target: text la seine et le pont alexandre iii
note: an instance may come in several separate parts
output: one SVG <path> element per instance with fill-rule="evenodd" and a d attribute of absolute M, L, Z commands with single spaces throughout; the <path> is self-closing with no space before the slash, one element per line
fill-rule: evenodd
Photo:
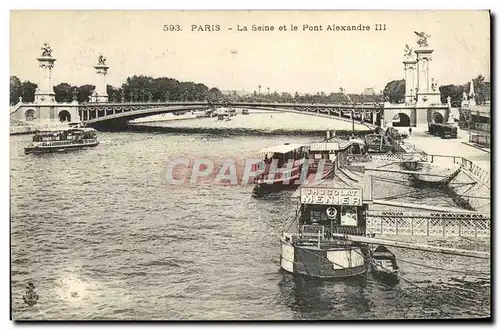
<path fill-rule="evenodd" d="M 283 32 L 287 31 L 296 32 L 310 32 L 333 31 L 386 31 L 386 24 L 362 25 L 364 24 L 344 25 L 337 25 L 333 24 L 323 25 L 308 25 L 310 24 L 296 25 L 292 24 L 288 25 L 255 25 L 257 24 L 249 25 L 238 25 L 235 27 L 227 27 L 227 31 L 246 32 L 272 32 L 276 31 Z M 189 26 L 189 32 L 219 32 L 225 30 L 220 24 L 194 24 Z M 175 24 L 171 25 L 165 24 L 163 27 L 163 31 L 170 32 L 180 32 L 184 30 L 182 25 Z"/>

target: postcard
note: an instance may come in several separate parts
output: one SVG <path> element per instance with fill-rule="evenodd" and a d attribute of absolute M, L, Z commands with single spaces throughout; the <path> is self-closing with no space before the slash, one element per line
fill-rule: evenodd
<path fill-rule="evenodd" d="M 40 320 L 219 320 L 265 321 L 270 320 L 491 320 L 491 44 L 489 11 L 38 11 L 17 10 L 10 13 L 10 243 L 11 319 L 17 321 Z"/>

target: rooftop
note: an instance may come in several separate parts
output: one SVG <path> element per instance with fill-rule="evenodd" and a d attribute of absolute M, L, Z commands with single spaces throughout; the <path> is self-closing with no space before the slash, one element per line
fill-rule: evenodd
<path fill-rule="evenodd" d="M 259 154 L 276 153 L 280 153 L 282 154 L 290 152 L 301 148 L 302 147 L 306 146 L 302 144 L 281 144 L 283 145 L 278 145 L 265 148 L 260 151 L 259 150 Z"/>

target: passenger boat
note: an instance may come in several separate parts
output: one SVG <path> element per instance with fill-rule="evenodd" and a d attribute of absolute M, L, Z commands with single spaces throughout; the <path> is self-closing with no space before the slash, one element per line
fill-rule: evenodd
<path fill-rule="evenodd" d="M 218 120 L 225 120 L 229 118 L 231 116 L 230 113 L 227 108 L 221 108 L 216 111 L 217 116 Z"/>
<path fill-rule="evenodd" d="M 399 282 L 399 268 L 397 264 L 395 255 L 391 252 L 384 246 L 380 244 L 371 254 L 371 270 L 373 277 L 385 283 L 392 284 Z"/>
<path fill-rule="evenodd" d="M 218 120 L 223 120 L 230 119 L 228 114 L 218 114 L 217 116 Z"/>
<path fill-rule="evenodd" d="M 266 148 L 258 152 L 259 157 L 264 159 L 253 165 L 253 170 L 255 174 L 259 169 L 262 173 L 253 180 L 257 184 L 254 190 L 254 194 L 259 195 L 266 191 L 294 187 L 299 184 L 302 167 L 306 157 L 306 146 L 302 144 L 292 144 L 287 143 Z"/>
<path fill-rule="evenodd" d="M 75 127 L 68 127 L 64 128 L 48 128 L 35 131 L 31 145 L 25 148 L 25 154 L 36 153 L 65 152 L 64 151 L 89 147 L 95 147 L 99 144 L 97 137 L 96 132 L 93 128 Z"/>
<path fill-rule="evenodd" d="M 253 171 L 256 172 L 258 167 L 263 172 L 254 181 L 257 185 L 254 190 L 254 195 L 261 195 L 268 191 L 274 191 L 289 188 L 295 188 L 303 182 L 319 181 L 328 178 L 332 175 L 335 161 L 338 161 L 343 164 L 347 164 L 348 159 L 348 155 L 359 153 L 360 148 L 364 148 L 364 141 L 350 140 L 345 140 L 338 138 L 329 138 L 322 142 L 313 142 L 307 145 L 299 144 L 288 144 L 275 146 L 263 149 L 258 154 L 263 160 L 254 166 Z M 275 163 L 274 171 L 271 171 L 273 160 Z"/>
<path fill-rule="evenodd" d="M 372 203 L 371 190 L 371 177 L 338 166 L 340 160 L 336 159 L 333 178 L 309 185 L 302 185 L 291 197 L 300 199 L 297 212 L 289 227 L 283 234 L 280 241 L 281 247 L 280 267 L 289 273 L 309 276 L 317 278 L 343 278 L 361 275 L 366 273 L 369 265 L 369 254 L 368 245 L 343 238 L 343 235 L 358 235 L 362 236 L 366 234 L 366 213 L 368 205 Z"/>

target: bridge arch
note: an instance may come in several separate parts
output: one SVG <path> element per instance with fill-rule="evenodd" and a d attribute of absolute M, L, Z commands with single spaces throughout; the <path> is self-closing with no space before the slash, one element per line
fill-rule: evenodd
<path fill-rule="evenodd" d="M 31 109 L 27 109 L 29 110 L 26 110 L 24 114 L 25 116 L 25 120 L 28 121 L 32 121 L 36 118 L 36 114 L 35 110 Z"/>
<path fill-rule="evenodd" d="M 395 127 L 409 127 L 410 125 L 410 118 L 407 114 L 403 113 L 399 113 L 395 115 L 392 120 L 392 126 Z"/>
<path fill-rule="evenodd" d="M 92 104 L 86 104 L 79 106 L 78 111 L 82 113 L 82 118 L 88 125 L 103 126 L 113 126 L 115 122 L 121 125 L 133 119 L 166 113 L 187 112 L 194 110 L 198 110 L 213 111 L 216 107 L 204 102 L 172 102 L 166 103 L 158 102 L 158 103 Z M 356 122 L 358 123 L 363 122 L 361 111 L 371 112 L 369 118 L 371 119 L 373 111 L 379 112 L 381 107 L 370 105 L 357 105 L 349 106 L 348 110 L 344 106 L 325 104 L 318 105 L 312 104 L 282 103 L 276 103 L 236 102 L 229 105 L 233 108 L 250 108 L 255 109 L 270 110 L 323 117 L 341 121 Z M 101 111 L 104 107 L 107 111 L 101 116 L 97 117 L 91 114 Z M 372 121 L 366 124 L 366 116 L 363 125 L 372 127 L 376 124 Z M 358 110 L 358 116 L 354 115 L 350 116 L 352 109 Z M 72 117 L 78 117 L 72 113 Z M 378 114 L 380 116 L 382 112 Z"/>
<path fill-rule="evenodd" d="M 60 121 L 63 122 L 70 122 L 71 120 L 71 115 L 68 110 L 63 110 L 59 112 L 58 116 Z"/>
<path fill-rule="evenodd" d="M 444 122 L 444 118 L 442 114 L 438 112 L 435 112 L 432 117 L 434 122 L 434 123 L 438 124 L 442 124 Z"/>

